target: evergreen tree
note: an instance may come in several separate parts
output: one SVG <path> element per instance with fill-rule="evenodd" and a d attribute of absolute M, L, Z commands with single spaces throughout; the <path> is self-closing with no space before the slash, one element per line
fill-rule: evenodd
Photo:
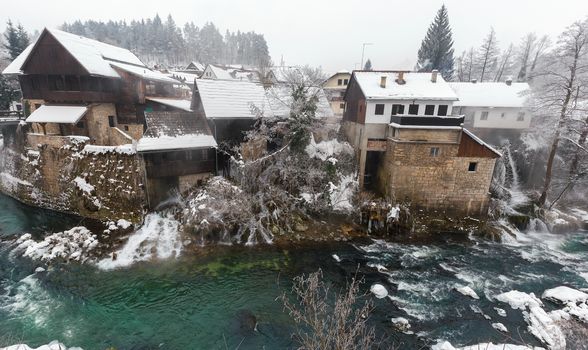
<path fill-rule="evenodd" d="M 372 70 L 372 64 L 370 59 L 368 57 L 368 59 L 365 64 L 363 68 L 363 70 L 370 71 Z"/>
<path fill-rule="evenodd" d="M 14 60 L 21 52 L 25 50 L 28 45 L 30 44 L 30 40 L 28 34 L 22 25 L 20 23 L 16 28 L 10 19 L 7 23 L 7 28 L 4 34 L 5 44 L 3 44 L 4 48 L 8 51 L 10 60 Z"/>
<path fill-rule="evenodd" d="M 20 95 L 19 91 L 12 86 L 6 77 L 0 75 L 0 110 L 7 110 L 9 107 L 11 102 L 19 99 Z"/>
<path fill-rule="evenodd" d="M 418 52 L 418 60 L 417 67 L 419 71 L 432 71 L 434 68 L 440 71 L 444 79 L 448 80 L 452 77 L 454 69 L 454 58 L 453 41 L 446 8 L 444 4 L 439 10 L 435 18 L 430 26 Z"/>

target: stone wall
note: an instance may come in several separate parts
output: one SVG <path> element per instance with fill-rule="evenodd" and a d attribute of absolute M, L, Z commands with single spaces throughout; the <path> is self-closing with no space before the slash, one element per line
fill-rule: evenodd
<path fill-rule="evenodd" d="M 419 142 L 397 142 L 390 140 L 378 176 L 379 189 L 389 198 L 396 201 L 406 201 L 419 208 L 431 209 L 467 215 L 484 216 L 487 210 L 489 198 L 489 191 L 495 160 L 490 158 L 457 157 L 458 144 Z M 477 169 L 473 173 L 468 170 L 470 162 L 477 162 Z M 439 147 L 439 155 L 435 157 L 431 156 L 431 147 Z"/>
<path fill-rule="evenodd" d="M 13 147 L 4 147 L 0 152 L 0 191 L 30 205 L 101 220 L 125 219 L 137 223 L 142 220 L 145 198 L 143 188 L 143 171 L 141 170 L 139 157 L 135 154 L 129 154 L 106 148 L 93 152 L 85 152 L 84 147 L 88 140 L 82 137 L 53 136 L 29 134 L 24 149 L 20 150 Z"/>

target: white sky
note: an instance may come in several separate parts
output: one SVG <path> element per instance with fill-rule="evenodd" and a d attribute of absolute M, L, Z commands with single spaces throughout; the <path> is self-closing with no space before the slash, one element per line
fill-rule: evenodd
<path fill-rule="evenodd" d="M 420 43 L 437 11 L 443 3 L 447 5 L 455 43 L 456 56 L 469 47 L 479 45 L 491 26 L 495 28 L 501 46 L 506 46 L 511 42 L 518 43 L 520 37 L 530 31 L 554 37 L 574 21 L 586 18 L 588 14 L 588 0 L 341 0 L 246 0 L 28 0 L 14 1 L 2 0 L 0 15 L 0 30 L 4 31 L 6 21 L 9 17 L 15 22 L 21 22 L 29 31 L 46 27 L 57 27 L 65 21 L 71 22 L 77 19 L 115 20 L 153 17 L 157 12 L 164 19 L 170 13 L 179 25 L 191 20 L 200 26 L 209 20 L 218 26 L 223 34 L 226 29 L 248 31 L 252 30 L 265 35 L 273 61 L 278 64 L 283 54 L 286 64 L 308 64 L 321 67 L 328 72 L 359 67 L 363 42 L 372 42 L 373 46 L 366 46 L 365 58 L 371 58 L 375 69 L 412 68 Z"/>

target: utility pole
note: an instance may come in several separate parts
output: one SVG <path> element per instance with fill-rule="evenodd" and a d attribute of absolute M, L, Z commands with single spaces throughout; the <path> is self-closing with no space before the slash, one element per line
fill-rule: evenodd
<path fill-rule="evenodd" d="M 361 71 L 363 68 L 364 61 L 364 57 L 365 47 L 368 45 L 373 45 L 373 43 L 363 43 L 362 45 L 362 49 L 361 66 L 359 68 Z"/>

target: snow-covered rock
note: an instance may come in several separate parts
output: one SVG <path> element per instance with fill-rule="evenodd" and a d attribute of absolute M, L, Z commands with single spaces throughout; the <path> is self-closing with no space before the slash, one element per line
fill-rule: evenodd
<path fill-rule="evenodd" d="M 480 299 L 476 292 L 470 287 L 468 286 L 461 286 L 457 285 L 453 288 L 457 291 L 462 294 L 466 296 L 468 296 L 474 299 Z"/>
<path fill-rule="evenodd" d="M 493 323 L 491 324 L 493 328 L 499 331 L 506 333 L 508 332 L 508 330 L 504 324 L 500 323 Z"/>
<path fill-rule="evenodd" d="M 332 256 L 335 261 L 337 262 L 341 262 L 341 258 L 336 254 L 333 254 Z"/>
<path fill-rule="evenodd" d="M 517 309 L 524 310 L 530 306 L 541 306 L 543 305 L 540 299 L 537 298 L 533 293 L 529 293 L 529 294 L 515 290 L 514 290 L 500 294 L 495 297 L 496 300 L 509 304 L 513 309 Z"/>
<path fill-rule="evenodd" d="M 30 234 L 23 234 L 17 241 L 18 246 L 14 250 L 19 252 L 23 251 L 22 256 L 30 258 L 34 260 L 51 261 L 58 259 L 73 260 L 83 262 L 89 258 L 89 254 L 99 245 L 96 235 L 95 235 L 85 227 L 79 226 L 66 231 L 55 233 L 45 237 L 42 241 L 37 242 L 33 240 Z"/>
<path fill-rule="evenodd" d="M 411 326 L 408 320 L 409 319 L 407 319 L 403 317 L 395 317 L 397 318 L 392 318 L 391 321 L 393 323 L 394 327 L 401 331 L 405 331 L 403 332 L 409 331 L 407 330 L 411 328 Z"/>
<path fill-rule="evenodd" d="M 388 297 L 388 292 L 386 288 L 383 285 L 379 284 L 375 283 L 377 284 L 373 284 L 370 288 L 370 291 L 374 294 L 376 298 L 381 299 L 386 297 L 387 295 Z"/>
<path fill-rule="evenodd" d="M 117 222 L 117 226 L 121 228 L 122 229 L 127 229 L 132 226 L 132 223 L 124 219 L 119 219 Z"/>
<path fill-rule="evenodd" d="M 497 313 L 499 316 L 506 317 L 507 315 L 506 311 L 504 309 L 496 307 L 494 307 L 494 309 Z"/>
<path fill-rule="evenodd" d="M 431 347 L 431 350 L 544 350 L 543 348 L 537 347 L 530 347 L 521 345 L 507 344 L 479 343 L 479 344 L 466 346 L 457 348 L 447 341 L 441 340 L 436 344 Z"/>
<path fill-rule="evenodd" d="M 588 294 L 572 288 L 564 286 L 560 286 L 550 289 L 546 290 L 542 295 L 542 299 L 548 299 L 560 302 L 560 303 L 565 304 L 572 302 L 574 303 L 585 302 L 588 300 Z"/>
<path fill-rule="evenodd" d="M 35 348 L 32 348 L 25 344 L 17 344 L 1 348 L 0 349 L 1 350 L 82 350 L 82 348 L 76 347 L 72 347 L 68 348 L 63 344 L 57 341 L 53 341 L 48 344 Z"/>
<path fill-rule="evenodd" d="M 35 273 L 39 273 L 47 271 L 46 270 L 46 269 L 42 267 L 38 267 L 35 269 Z"/>

